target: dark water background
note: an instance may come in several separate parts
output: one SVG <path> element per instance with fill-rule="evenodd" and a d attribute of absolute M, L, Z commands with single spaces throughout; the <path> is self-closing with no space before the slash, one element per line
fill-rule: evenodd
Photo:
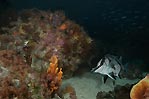
<path fill-rule="evenodd" d="M 125 55 L 131 59 L 139 59 L 143 60 L 146 64 L 148 64 L 144 69 L 149 70 L 149 20 L 149 0 L 1 0 L 0 3 L 0 9 L 4 11 L 5 9 L 12 8 L 18 10 L 18 11 L 23 9 L 36 8 L 43 10 L 51 9 L 52 10 L 63 10 L 68 17 L 69 18 L 75 21 L 79 24 L 84 27 L 87 32 L 95 41 L 97 45 L 102 43 L 105 48 L 107 49 L 107 53 L 111 51 L 111 53 L 115 51 L 121 53 L 118 51 L 123 50 L 125 50 L 123 55 Z"/>

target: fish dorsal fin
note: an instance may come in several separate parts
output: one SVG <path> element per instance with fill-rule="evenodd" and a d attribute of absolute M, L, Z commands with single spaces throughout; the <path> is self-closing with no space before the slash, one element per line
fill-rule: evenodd
<path fill-rule="evenodd" d="M 92 68 L 91 72 L 93 72 L 99 68 L 104 62 L 102 62 L 103 60 L 102 58 L 97 64 L 97 66 L 93 68 Z"/>
<path fill-rule="evenodd" d="M 102 65 L 103 63 L 103 59 L 102 59 L 97 63 L 97 67 Z"/>

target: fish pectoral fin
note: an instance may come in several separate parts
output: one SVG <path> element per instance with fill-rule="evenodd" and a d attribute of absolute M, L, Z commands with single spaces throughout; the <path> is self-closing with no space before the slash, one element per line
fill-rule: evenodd
<path fill-rule="evenodd" d="M 106 83 L 108 76 L 109 75 L 104 75 L 104 85 Z"/>
<path fill-rule="evenodd" d="M 111 74 L 107 74 L 108 76 L 109 77 L 114 80 L 116 80 L 116 78 L 113 73 Z"/>

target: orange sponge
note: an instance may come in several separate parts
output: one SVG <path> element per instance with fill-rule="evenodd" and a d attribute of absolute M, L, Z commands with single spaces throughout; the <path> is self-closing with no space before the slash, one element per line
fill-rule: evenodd
<path fill-rule="evenodd" d="M 132 87 L 130 94 L 131 99 L 149 99 L 149 73 L 144 79 L 140 80 L 137 84 Z"/>
<path fill-rule="evenodd" d="M 49 89 L 50 94 L 54 93 L 53 92 L 57 91 L 61 84 L 62 80 L 62 74 L 63 76 L 62 68 L 58 68 L 58 60 L 56 56 L 55 55 L 51 57 L 50 62 L 51 60 L 50 65 L 47 71 L 47 76 L 49 80 L 47 84 L 47 85 Z"/>

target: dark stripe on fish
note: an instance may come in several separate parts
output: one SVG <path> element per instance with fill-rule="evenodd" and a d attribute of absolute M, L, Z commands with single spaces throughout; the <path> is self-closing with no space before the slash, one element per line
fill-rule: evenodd
<path fill-rule="evenodd" d="M 104 57 L 101 62 L 99 66 L 102 66 L 104 63 L 106 58 Z"/>

